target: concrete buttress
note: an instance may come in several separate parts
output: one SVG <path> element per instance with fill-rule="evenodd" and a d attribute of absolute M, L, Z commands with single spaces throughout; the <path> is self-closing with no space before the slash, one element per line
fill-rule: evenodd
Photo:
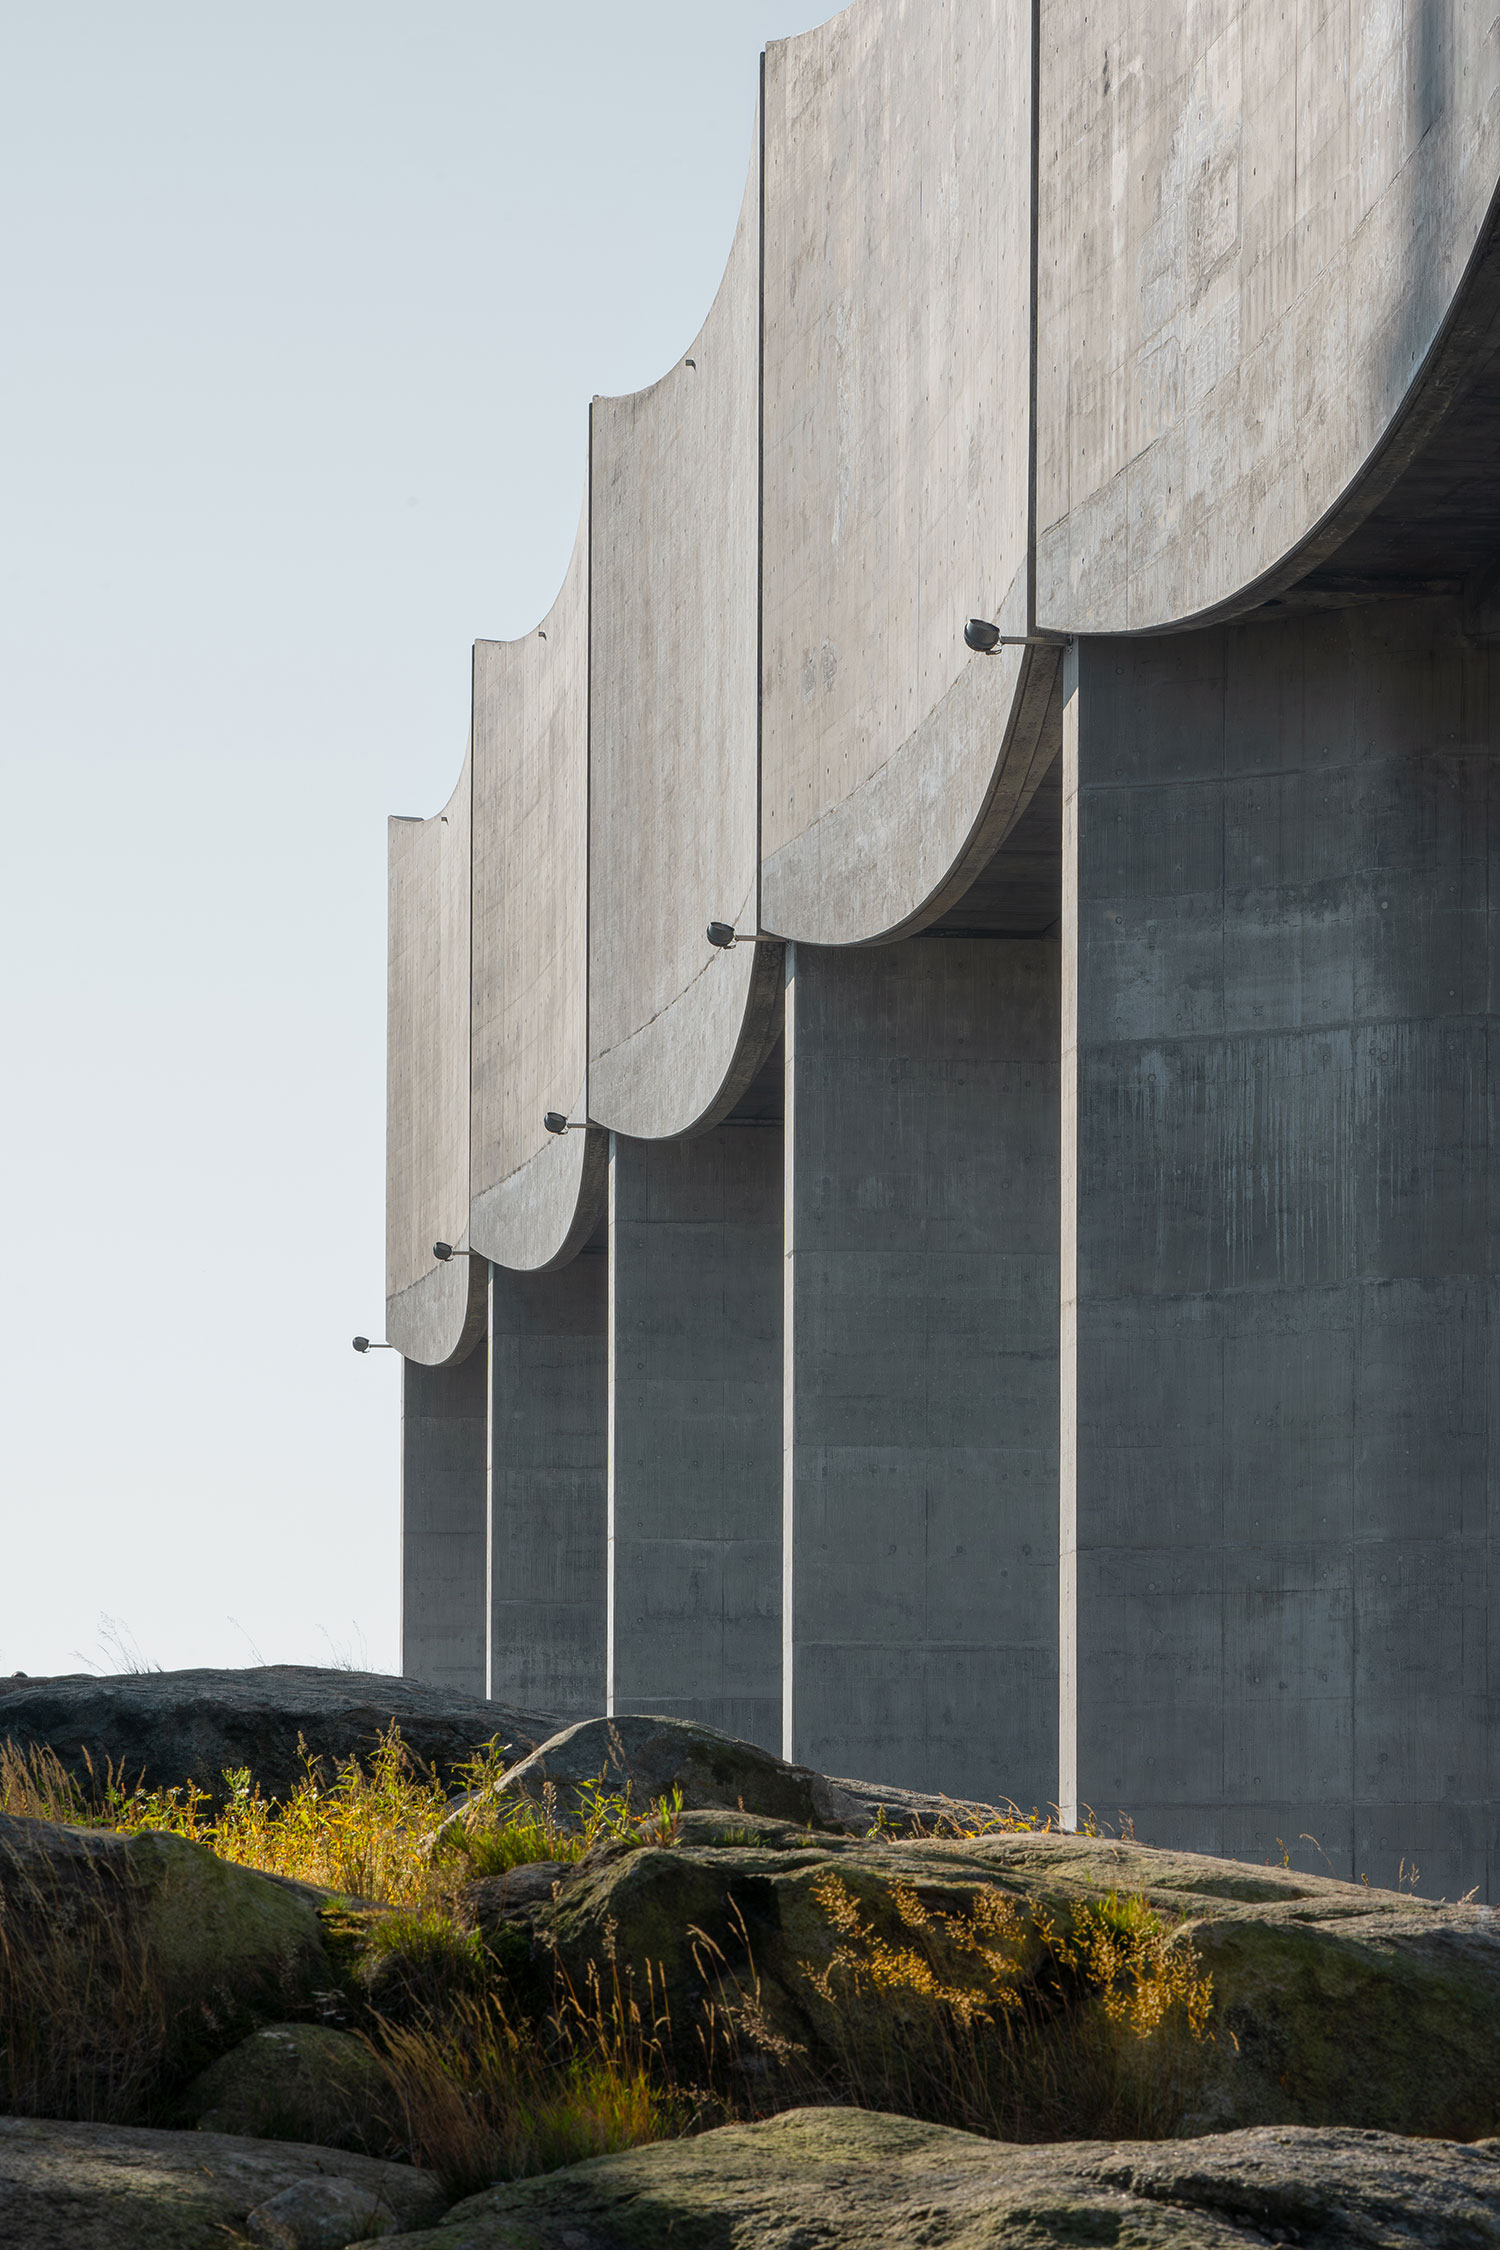
<path fill-rule="evenodd" d="M 490 1283 L 488 1595 L 489 1610 L 488 1693 L 493 1699 L 569 1719 L 602 1711 L 605 1691 L 606 1255 L 598 1238 L 568 1265 L 553 1272 L 515 1273 L 492 1266 Z"/>
<path fill-rule="evenodd" d="M 1055 941 L 927 937 L 884 949 L 789 948 L 787 979 L 783 1532 L 785 1753 L 834 1773 L 877 1773 L 895 1783 L 1046 1804 L 1056 1796 L 1056 1673 L 1058 949 Z"/>
<path fill-rule="evenodd" d="M 1077 985 L 1064 1194 L 1076 1241 L 1076 1290 L 1065 1280 L 1065 1366 L 1076 1357 L 1076 1418 L 1065 1408 L 1064 1756 L 1074 1800 L 1110 1817 L 1122 1806 L 1152 1841 L 1259 1860 L 1286 1842 L 1297 1862 L 1390 1884 L 1415 1855 L 1434 1895 L 1492 1883 L 1494 1542 L 1500 1491 L 1500 1163 L 1495 1009 L 1500 955 L 1500 663 L 1461 633 L 1452 601 L 1374 603 L 1154 640 L 1082 642 L 1069 669 L 1066 987 Z"/>
<path fill-rule="evenodd" d="M 778 1751 L 781 1737 L 780 1556 L 781 1496 L 782 1133 L 779 1122 L 743 1120 L 687 1141 L 649 1143 L 612 1135 L 610 1166 L 610 1712 L 658 1712 L 690 1717 Z"/>
<path fill-rule="evenodd" d="M 485 1694 L 486 1353 L 480 1346 L 458 1362 L 430 1368 L 411 1358 L 403 1364 L 401 1446 L 402 1674 L 471 1696 Z"/>

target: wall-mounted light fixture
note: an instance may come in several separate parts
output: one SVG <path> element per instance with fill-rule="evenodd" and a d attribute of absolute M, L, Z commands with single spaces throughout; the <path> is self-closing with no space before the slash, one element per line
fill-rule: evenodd
<path fill-rule="evenodd" d="M 552 1109 L 544 1113 L 543 1124 L 547 1133 L 557 1136 L 562 1136 L 574 1129 L 587 1129 L 587 1119 L 572 1120 L 564 1113 Z"/>
<path fill-rule="evenodd" d="M 357 1335 L 352 1340 L 352 1347 L 356 1353 L 365 1354 L 373 1350 L 394 1350 L 397 1348 L 388 1342 L 380 1341 L 373 1341 L 367 1337 Z"/>
<path fill-rule="evenodd" d="M 707 925 L 707 939 L 711 946 L 727 950 L 742 944 L 778 944 L 784 941 L 776 937 L 762 933 L 738 933 L 732 923 L 714 920 Z"/>
<path fill-rule="evenodd" d="M 435 1241 L 432 1246 L 432 1254 L 439 1261 L 445 1263 L 456 1257 L 467 1257 L 474 1254 L 466 1248 L 458 1248 L 443 1241 Z"/>
<path fill-rule="evenodd" d="M 1000 647 L 1016 646 L 1048 646 L 1056 648 L 1065 644 L 1067 636 L 1050 632 L 1019 635 L 1006 635 L 993 622 L 977 617 L 967 619 L 964 632 L 966 646 L 977 653 L 994 654 Z"/>

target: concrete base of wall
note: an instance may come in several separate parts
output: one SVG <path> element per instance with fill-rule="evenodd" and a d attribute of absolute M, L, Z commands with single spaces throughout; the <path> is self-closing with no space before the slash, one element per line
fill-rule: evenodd
<path fill-rule="evenodd" d="M 486 1694 L 485 1603 L 487 1405 L 486 1355 L 482 1345 L 458 1364 L 435 1368 L 403 1361 L 401 1450 L 402 1674 L 475 1697 Z"/>
<path fill-rule="evenodd" d="M 776 1124 L 730 1124 L 693 1141 L 654 1143 L 612 1138 L 610 1187 L 610 1710 L 688 1716 L 774 1749 L 780 1744 L 781 1132 Z"/>
<path fill-rule="evenodd" d="M 606 1430 L 607 1261 L 600 1241 L 556 1273 L 516 1274 L 491 1266 L 489 1380 L 489 1651 L 487 1692 L 497 1700 L 568 1719 L 600 1714 L 605 1698 Z"/>
<path fill-rule="evenodd" d="M 1498 1878 L 1491 1643 L 1500 1480 L 1500 758 L 1500 663 L 1462 635 L 1456 605 L 1383 603 L 1160 640 L 1079 644 L 1066 731 L 1070 921 L 1065 987 L 1076 971 L 1076 1120 L 1064 1186 L 1077 1227 L 1076 1308 L 1065 1283 L 1065 1366 L 1076 1349 L 1076 1474 L 1064 1474 L 1064 1524 L 1076 1523 L 1063 1703 L 1079 1799 L 1110 1819 L 1123 1807 L 1145 1840 L 1256 1859 L 1270 1856 L 1390 1885 L 1415 1858 L 1423 1891 L 1451 1896 Z"/>
<path fill-rule="evenodd" d="M 787 988 L 784 1512 L 786 1753 L 820 1768 L 918 1787 L 1046 1805 L 1056 1796 L 1056 1530 L 1058 1395 L 1058 948 L 1055 941 L 932 937 L 871 950 L 789 949 Z"/>

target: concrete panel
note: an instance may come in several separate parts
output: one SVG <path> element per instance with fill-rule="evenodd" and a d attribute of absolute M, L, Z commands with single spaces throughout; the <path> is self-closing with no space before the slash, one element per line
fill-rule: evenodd
<path fill-rule="evenodd" d="M 1058 950 L 1056 941 L 928 937 L 865 953 L 795 947 L 788 966 L 785 1270 L 784 1573 L 787 1753 L 824 1769 L 1040 1805 L 1056 1797 L 1056 1693 Z"/>
<path fill-rule="evenodd" d="M 711 918 L 750 932 L 758 928 L 758 741 L 761 171 L 757 120 L 755 159 L 724 279 L 707 321 L 682 361 L 649 391 L 592 404 L 590 1105 L 597 1122 L 639 1138 L 666 1138 L 702 1128 L 726 1114 L 754 1074 L 780 994 L 780 964 L 773 948 L 712 949 L 704 936 Z"/>
<path fill-rule="evenodd" d="M 782 1134 L 779 1124 L 734 1122 L 696 1139 L 659 1145 L 613 1137 L 610 1197 L 610 1711 L 690 1716 L 779 1752 L 781 1741 Z"/>
<path fill-rule="evenodd" d="M 547 1135 L 542 1120 L 549 1109 L 581 1121 L 587 1114 L 588 720 L 588 509 L 559 599 L 537 631 L 513 643 L 477 642 L 474 651 L 474 851 L 471 1238 L 491 1260 L 516 1271 L 546 1270 L 571 1258 L 594 1229 L 604 1195 L 606 1147 L 602 1134 Z"/>
<path fill-rule="evenodd" d="M 430 1368 L 408 1358 L 403 1369 L 401 1444 L 401 1666 L 403 1675 L 474 1696 L 486 1695 L 486 1354 L 474 1350 L 459 1364 Z"/>
<path fill-rule="evenodd" d="M 1300 1865 L 1323 1866 L 1304 1828 L 1342 1872 L 1393 1884 L 1401 1857 L 1421 1859 L 1425 1886 L 1494 1889 L 1490 1653 L 1500 1466 L 1500 1025 L 1500 662 L 1461 634 L 1456 603 L 1377 603 L 1161 640 L 1080 643 L 1065 735 L 1066 989 L 1077 979 L 1071 1040 L 1065 1034 L 1065 1228 L 1077 1224 L 1064 1289 L 1064 1505 L 1064 1757 L 1076 1801 L 1133 1815 L 1137 1834 L 1210 1851 L 1287 1841 Z"/>
<path fill-rule="evenodd" d="M 488 1693 L 493 1699 L 569 1719 L 598 1715 L 605 1709 L 606 1393 L 606 1259 L 602 1241 L 595 1239 L 565 1269 L 543 1274 L 517 1274 L 491 1267 L 489 1380 Z"/>
<path fill-rule="evenodd" d="M 1496 259 L 1481 257 L 1500 171 L 1500 55 L 1489 10 L 1458 0 L 1395 0 L 1377 7 L 1288 8 L 1282 0 L 1222 0 L 1207 8 L 1148 0 L 1046 0 L 1040 16 L 1036 447 L 1037 618 L 1044 626 L 1097 633 L 1156 627 L 1264 597 L 1327 555 L 1373 505 L 1452 398 L 1496 309 Z"/>
<path fill-rule="evenodd" d="M 960 0 L 861 0 L 816 31 L 769 46 L 765 63 L 766 147 L 762 913 L 769 930 L 821 944 L 855 943 L 925 924 L 954 902 L 1022 810 L 1043 769 L 1035 750 L 1055 669 L 1052 652 L 1011 650 L 971 659 L 962 640 L 966 617 L 979 613 L 1026 633 L 1032 609 L 1028 567 L 1031 249 L 1031 11 Z"/>
<path fill-rule="evenodd" d="M 471 1351 L 484 1326 L 483 1261 L 465 1256 L 441 1263 L 431 1254 L 434 1241 L 468 1244 L 471 761 L 466 757 L 459 783 L 443 812 L 428 820 L 395 818 L 389 824 L 386 1335 L 408 1359 L 435 1367 Z"/>

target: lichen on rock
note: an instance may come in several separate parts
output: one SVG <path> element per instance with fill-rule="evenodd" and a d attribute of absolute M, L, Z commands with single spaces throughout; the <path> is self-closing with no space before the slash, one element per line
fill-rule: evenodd
<path fill-rule="evenodd" d="M 1085 2244 L 1129 2245 L 1131 2250 L 1245 2250 L 1271 2242 L 1295 2243 L 1303 2250 L 1472 2250 L 1500 2242 L 1500 2166 L 1487 2151 L 1363 2132 L 1262 2129 L 1168 2144 L 1084 2142 L 1021 2148 L 902 2118 L 857 2110 L 812 2108 L 593 2161 L 466 2199 L 435 2228 L 393 2237 L 391 2250 L 661 2250 L 779 2250 L 816 2243 L 818 2250 L 927 2250 L 936 2242 L 962 2250 L 1074 2250 Z"/>

